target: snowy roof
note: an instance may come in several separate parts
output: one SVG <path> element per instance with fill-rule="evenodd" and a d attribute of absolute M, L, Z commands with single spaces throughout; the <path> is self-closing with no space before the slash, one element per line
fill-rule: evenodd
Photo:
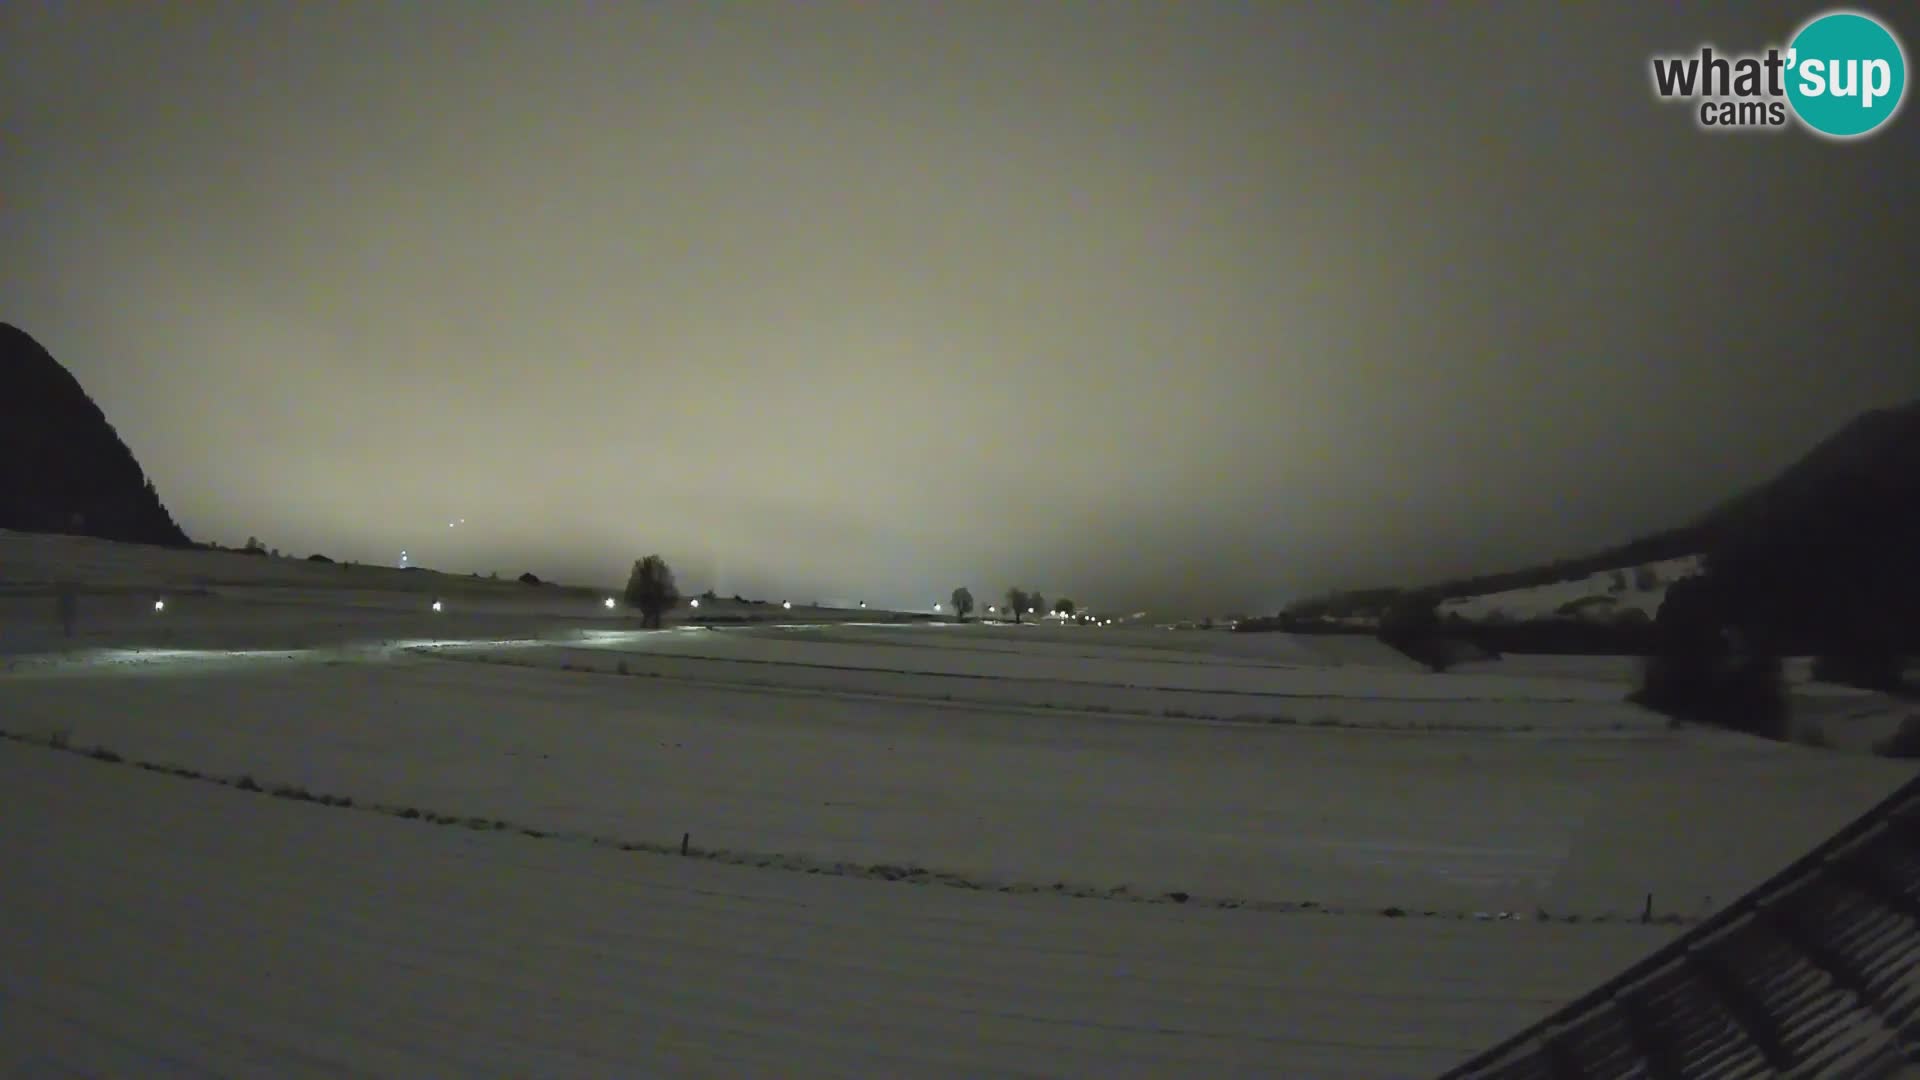
<path fill-rule="evenodd" d="M 1902 1067 L 1920 1063 L 1920 1048 L 1902 1039 L 1916 1015 L 1913 991 L 1920 978 L 1920 779 L 1916 779 L 1775 877 L 1617 977 L 1509 1040 L 1445 1074 L 1441 1080 L 1559 1080 L 1566 1077 L 1625 1076 L 1708 1078 L 1783 1075 L 1907 1076 Z"/>

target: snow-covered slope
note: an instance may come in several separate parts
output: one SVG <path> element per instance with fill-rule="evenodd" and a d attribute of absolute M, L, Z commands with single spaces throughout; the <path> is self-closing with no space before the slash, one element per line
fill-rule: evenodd
<path fill-rule="evenodd" d="M 1603 619 L 1631 608 L 1655 616 L 1669 584 L 1698 570 L 1700 563 L 1698 556 L 1667 560 L 1590 575 L 1580 580 L 1445 600 L 1440 606 L 1442 616 L 1455 613 L 1472 620 L 1503 617 L 1518 620 L 1554 615 L 1567 605 L 1580 603 L 1586 617 Z"/>

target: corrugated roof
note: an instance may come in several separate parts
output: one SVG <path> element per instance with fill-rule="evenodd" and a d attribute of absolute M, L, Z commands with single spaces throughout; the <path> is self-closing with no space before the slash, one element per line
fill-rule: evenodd
<path fill-rule="evenodd" d="M 1441 1080 L 1596 1080 L 1604 1078 L 1894 1077 L 1920 1075 L 1920 782 L 1919 777 L 1769 881 L 1605 984 L 1510 1039 L 1444 1074 Z"/>

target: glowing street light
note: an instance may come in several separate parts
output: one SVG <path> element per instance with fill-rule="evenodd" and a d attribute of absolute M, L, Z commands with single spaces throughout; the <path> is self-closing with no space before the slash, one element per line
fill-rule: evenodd
<path fill-rule="evenodd" d="M 933 606 L 934 612 L 938 613 L 942 611 L 942 604 L 937 602 Z"/>
<path fill-rule="evenodd" d="M 615 598 L 607 597 L 604 601 L 604 607 L 610 610 L 615 608 L 616 604 Z"/>
<path fill-rule="evenodd" d="M 690 606 L 696 609 L 700 607 L 700 601 L 697 597 L 690 600 Z"/>
<path fill-rule="evenodd" d="M 783 601 L 783 608 L 790 611 L 793 605 L 791 601 Z"/>
<path fill-rule="evenodd" d="M 154 610 L 156 613 L 163 612 L 165 608 L 165 604 L 164 600 L 156 600 L 154 603 Z"/>
<path fill-rule="evenodd" d="M 435 612 L 439 612 L 443 611 L 443 602 L 437 599 L 432 602 L 431 609 Z"/>

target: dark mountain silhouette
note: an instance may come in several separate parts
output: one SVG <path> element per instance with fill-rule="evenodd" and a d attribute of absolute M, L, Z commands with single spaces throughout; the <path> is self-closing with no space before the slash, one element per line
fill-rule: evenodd
<path fill-rule="evenodd" d="M 1724 612 L 1737 622 L 1783 635 L 1787 647 L 1854 652 L 1920 647 L 1920 401 L 1906 406 L 1863 414 L 1764 486 L 1732 500 L 1708 519 L 1706 552 Z"/>
<path fill-rule="evenodd" d="M 1858 416 L 1769 481 L 1730 499 L 1694 521 L 1590 554 L 1520 569 L 1448 581 L 1418 590 L 1439 599 L 1536 587 L 1659 560 L 1702 555 L 1726 569 L 1744 593 L 1776 596 L 1775 610 L 1752 612 L 1757 618 L 1803 621 L 1836 590 L 1877 593 L 1878 599 L 1855 597 L 1854 607 L 1920 606 L 1920 452 L 1920 401 Z M 1290 611 L 1305 617 L 1379 614 L 1403 589 L 1348 590 L 1296 604 Z"/>
<path fill-rule="evenodd" d="M 171 546 L 187 546 L 192 543 L 167 511 L 136 459 L 77 380 L 26 332 L 0 322 L 0 529 L 85 535 L 112 540 Z"/>
<path fill-rule="evenodd" d="M 1790 522 L 1814 513 L 1851 513 L 1856 504 L 1888 509 L 1913 507 L 1913 497 L 1920 492 L 1920 405 L 1919 401 L 1899 407 L 1872 411 L 1855 418 L 1769 482 L 1724 504 L 1700 524 L 1711 540 L 1702 550 L 1733 539 L 1742 531 Z"/>

